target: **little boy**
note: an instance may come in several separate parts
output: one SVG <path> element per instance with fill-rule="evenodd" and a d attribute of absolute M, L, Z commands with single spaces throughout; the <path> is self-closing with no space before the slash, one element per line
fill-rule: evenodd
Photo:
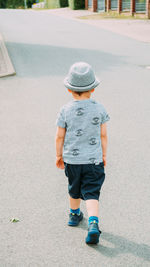
<path fill-rule="evenodd" d="M 85 200 L 89 219 L 88 220 L 88 233 L 86 239 L 86 244 L 98 244 L 101 231 L 100 231 L 98 226 L 99 220 L 99 202 L 100 190 L 105 178 L 104 167 L 106 163 L 107 134 L 106 129 L 106 123 L 109 119 L 109 116 L 101 104 L 90 98 L 91 94 L 100 83 L 98 79 L 96 78 L 91 66 L 88 64 L 83 62 L 79 62 L 72 65 L 68 75 L 64 80 L 64 84 L 73 97 L 72 101 L 62 107 L 57 119 L 56 126 L 57 124 L 56 141 L 56 165 L 58 168 L 65 169 L 65 173 L 68 178 L 68 190 L 70 197 L 70 211 L 68 225 L 71 226 L 77 226 L 83 218 L 83 214 L 80 210 L 80 203 L 81 199 Z"/>

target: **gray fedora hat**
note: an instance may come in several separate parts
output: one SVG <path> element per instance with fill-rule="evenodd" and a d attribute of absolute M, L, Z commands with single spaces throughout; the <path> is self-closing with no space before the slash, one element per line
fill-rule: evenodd
<path fill-rule="evenodd" d="M 64 83 L 65 87 L 73 91 L 83 92 L 86 91 L 90 90 L 98 86 L 100 82 L 96 77 L 92 68 L 88 63 L 82 62 L 77 62 L 71 66 L 67 77 L 64 79 Z"/>

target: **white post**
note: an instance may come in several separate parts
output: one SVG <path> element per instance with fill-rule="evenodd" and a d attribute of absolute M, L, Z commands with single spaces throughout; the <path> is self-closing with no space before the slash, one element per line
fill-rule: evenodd
<path fill-rule="evenodd" d="M 44 8 L 48 7 L 47 6 L 47 2 L 48 1 L 44 0 Z"/>
<path fill-rule="evenodd" d="M 24 0 L 24 6 L 26 10 L 27 8 L 27 0 Z"/>

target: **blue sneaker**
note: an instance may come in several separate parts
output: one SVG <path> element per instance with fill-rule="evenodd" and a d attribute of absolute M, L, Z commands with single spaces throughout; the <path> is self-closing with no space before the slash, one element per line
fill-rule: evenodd
<path fill-rule="evenodd" d="M 98 224 L 96 222 L 92 222 L 89 226 L 88 230 L 88 234 L 86 238 L 86 243 L 89 244 L 97 244 L 99 241 L 99 239 L 101 232 L 99 229 Z"/>
<path fill-rule="evenodd" d="M 78 226 L 79 222 L 83 219 L 83 214 L 84 213 L 80 212 L 80 215 L 78 215 L 74 213 L 70 213 L 69 216 L 68 226 Z"/>

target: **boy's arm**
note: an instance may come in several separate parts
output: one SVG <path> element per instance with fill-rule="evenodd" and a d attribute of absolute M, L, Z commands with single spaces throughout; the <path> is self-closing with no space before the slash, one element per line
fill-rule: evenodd
<path fill-rule="evenodd" d="M 101 125 L 101 142 L 102 148 L 103 158 L 104 166 L 106 166 L 106 160 L 107 146 L 107 132 L 106 123 L 102 124 Z"/>
<path fill-rule="evenodd" d="M 55 139 L 56 151 L 56 166 L 59 168 L 64 169 L 64 164 L 62 155 L 63 153 L 63 148 L 64 142 L 66 131 L 66 129 L 61 127 L 57 127 L 56 135 Z"/>

